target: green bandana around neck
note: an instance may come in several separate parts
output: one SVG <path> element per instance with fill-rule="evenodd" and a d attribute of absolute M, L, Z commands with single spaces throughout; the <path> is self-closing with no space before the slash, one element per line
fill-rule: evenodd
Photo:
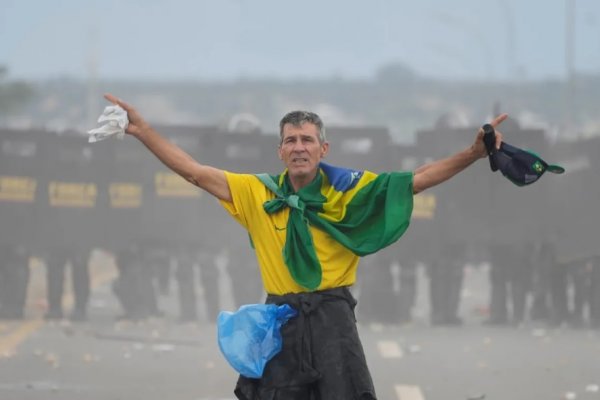
<path fill-rule="evenodd" d="M 321 163 L 320 171 L 312 182 L 295 193 L 286 172 L 281 175 L 256 174 L 257 178 L 270 190 L 275 194 L 275 198 L 264 203 L 263 208 L 269 214 L 275 213 L 286 207 L 290 208 L 286 232 L 286 242 L 283 249 L 283 259 L 293 279 L 301 286 L 311 291 L 317 290 L 322 281 L 322 271 L 320 263 L 317 257 L 309 225 L 319 228 L 332 236 L 335 240 L 358 256 L 371 254 L 395 242 L 408 229 L 413 203 L 412 182 L 413 172 L 395 172 L 373 175 Z M 346 207 L 345 216 L 338 222 L 324 216 L 324 205 L 329 199 L 321 192 L 326 180 L 333 186 L 336 192 L 344 193 L 357 186 L 360 188 L 351 195 L 338 197 L 337 201 L 343 203 L 335 206 Z M 351 181 L 351 185 L 339 184 L 341 175 L 347 183 Z"/>

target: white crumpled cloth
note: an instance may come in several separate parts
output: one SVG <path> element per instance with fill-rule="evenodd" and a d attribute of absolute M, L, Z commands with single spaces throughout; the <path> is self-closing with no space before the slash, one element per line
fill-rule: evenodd
<path fill-rule="evenodd" d="M 123 108 L 118 105 L 110 105 L 105 108 L 102 114 L 98 119 L 97 123 L 105 122 L 106 120 L 107 123 L 98 128 L 87 131 L 89 135 L 88 142 L 91 143 L 103 140 L 113 135 L 117 135 L 121 140 L 124 136 L 129 123 L 127 113 Z"/>

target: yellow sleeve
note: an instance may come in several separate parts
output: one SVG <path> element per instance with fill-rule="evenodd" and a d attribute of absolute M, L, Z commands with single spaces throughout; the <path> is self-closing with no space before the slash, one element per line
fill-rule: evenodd
<path fill-rule="evenodd" d="M 265 189 L 263 184 L 254 175 L 248 174 L 238 174 L 225 171 L 226 178 L 229 186 L 232 198 L 231 202 L 221 200 L 219 201 L 226 211 L 239 223 L 248 230 L 248 219 L 254 212 L 255 214 L 259 206 L 262 211 L 262 205 L 266 199 L 263 199 Z"/>

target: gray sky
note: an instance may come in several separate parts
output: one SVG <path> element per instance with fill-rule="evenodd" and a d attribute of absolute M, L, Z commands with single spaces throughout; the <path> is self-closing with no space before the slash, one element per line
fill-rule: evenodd
<path fill-rule="evenodd" d="M 11 78 L 43 78 L 69 75 L 87 77 L 94 57 L 98 78 L 178 79 L 189 78 L 201 80 L 226 79 L 237 77 L 310 77 L 314 76 L 369 77 L 382 65 L 394 61 L 404 62 L 422 74 L 443 78 L 503 79 L 516 76 L 530 78 L 563 77 L 565 73 L 565 19 L 567 0 L 305 0 L 301 2 L 280 0 L 0 0 L 0 63 L 9 67 Z M 600 0 L 576 0 L 575 69 L 582 72 L 600 73 Z"/>

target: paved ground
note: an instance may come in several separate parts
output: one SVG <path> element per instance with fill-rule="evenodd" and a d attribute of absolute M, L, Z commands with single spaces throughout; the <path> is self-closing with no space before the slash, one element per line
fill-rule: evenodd
<path fill-rule="evenodd" d="M 46 323 L 36 317 L 34 308 L 26 321 L 8 321 L 0 323 L 0 399 L 5 400 L 118 400 L 204 400 L 233 399 L 232 390 L 236 375 L 220 355 L 216 342 L 214 325 L 206 322 L 199 324 L 177 324 L 172 317 L 139 323 L 115 322 L 114 318 L 120 311 L 107 283 L 111 276 L 110 268 L 96 272 L 89 322 L 74 324 L 63 322 Z M 431 328 L 426 322 L 426 302 L 420 300 L 415 324 L 405 326 L 361 325 L 360 330 L 380 400 L 508 399 L 514 400 L 571 399 L 600 399 L 600 332 L 565 328 L 549 330 L 531 324 L 516 329 L 483 327 L 474 312 L 485 298 L 485 274 L 481 271 L 471 272 L 467 280 L 462 311 L 467 320 L 466 326 L 451 328 Z M 44 308 L 40 299 L 31 302 L 33 307 Z M 162 304 L 168 309 L 171 299 Z M 221 284 L 227 288 L 226 276 Z"/>

